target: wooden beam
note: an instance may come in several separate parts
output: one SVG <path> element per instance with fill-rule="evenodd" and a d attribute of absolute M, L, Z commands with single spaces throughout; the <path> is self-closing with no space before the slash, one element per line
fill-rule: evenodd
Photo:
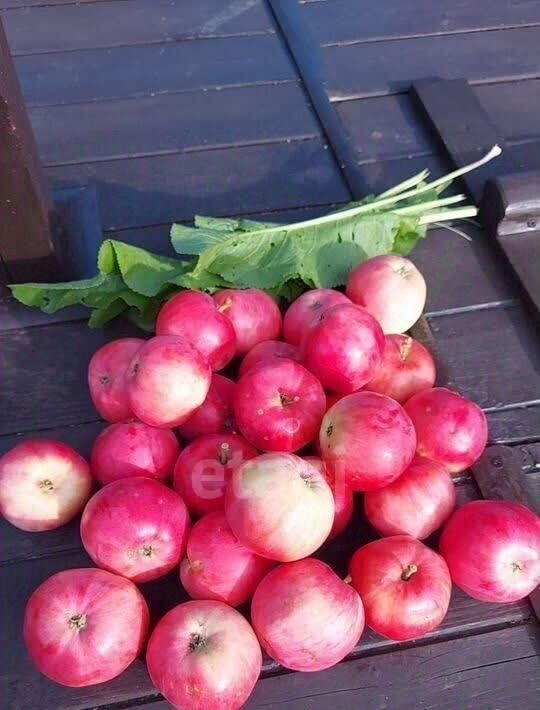
<path fill-rule="evenodd" d="M 469 193 L 475 202 L 479 204 L 483 193 L 484 185 L 487 179 L 514 171 L 516 167 L 504 151 L 504 140 L 465 79 L 448 80 L 431 79 L 414 82 L 412 86 L 412 94 L 427 120 L 436 138 L 444 147 L 447 153 L 457 168 L 462 167 L 481 158 L 497 143 L 503 150 L 503 154 L 496 160 L 464 176 L 463 180 Z"/>
<path fill-rule="evenodd" d="M 54 218 L 53 203 L 40 162 L 37 148 L 2 24 L 0 19 L 0 251 L 0 257 L 6 266 L 10 279 L 15 281 L 34 280 L 50 280 L 60 275 L 54 247 Z"/>
<path fill-rule="evenodd" d="M 538 321 L 540 321 L 540 171 L 510 174 L 490 181 L 486 184 L 482 205 L 481 215 L 488 232 L 496 241 L 518 277 L 524 292 Z"/>
<path fill-rule="evenodd" d="M 412 89 L 413 94 L 436 136 L 442 144 L 453 163 L 459 168 L 480 158 L 496 143 L 504 150 L 497 159 L 466 175 L 463 179 L 469 193 L 480 208 L 480 218 L 489 235 L 496 243 L 517 275 L 524 294 L 533 307 L 533 315 L 540 319 L 540 188 L 540 172 L 518 172 L 519 168 L 504 149 L 504 140 L 468 83 L 462 79 L 453 80 L 431 79 L 414 83 Z"/>

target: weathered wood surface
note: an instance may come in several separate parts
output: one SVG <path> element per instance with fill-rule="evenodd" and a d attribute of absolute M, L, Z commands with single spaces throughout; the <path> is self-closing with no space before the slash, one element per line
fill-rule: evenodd
<path fill-rule="evenodd" d="M 165 3 L 136 0 L 73 3 L 66 0 L 0 0 L 11 25 L 16 52 L 33 54 L 16 58 L 42 150 L 55 185 L 97 183 L 105 229 L 116 237 L 166 253 L 170 220 L 189 220 L 194 213 L 240 214 L 287 221 L 320 213 L 351 198 L 311 108 L 307 108 L 297 72 L 285 44 L 260 12 L 261 2 L 224 3 L 246 11 L 214 31 L 222 37 L 183 41 L 196 34 L 221 2 L 204 0 L 169 15 Z M 425 9 L 400 30 L 393 0 L 387 7 L 386 36 L 440 33 L 444 35 L 328 47 L 322 50 L 332 98 L 385 94 L 377 98 L 339 103 L 336 107 L 354 146 L 363 192 L 378 191 L 428 166 L 436 176 L 449 168 L 426 130 L 420 127 L 403 92 L 411 80 L 431 74 L 466 75 L 479 82 L 477 95 L 500 125 L 519 165 L 534 166 L 538 136 L 538 79 L 513 83 L 515 78 L 536 77 L 537 3 L 496 4 L 487 14 L 461 0 L 442 11 L 440 1 L 413 0 L 413 6 Z M 367 631 L 354 659 L 320 675 L 285 674 L 266 658 L 264 675 L 248 707 L 333 708 L 368 707 L 533 708 L 539 691 L 538 634 L 528 602 L 506 606 L 484 605 L 455 592 L 449 615 L 440 630 L 419 642 L 397 647 Z M 538 354 L 513 281 L 477 230 L 466 224 L 472 243 L 442 228 L 433 231 L 412 256 L 426 275 L 429 287 L 428 318 L 450 381 L 487 407 L 492 441 L 526 442 L 540 439 Z M 86 365 L 93 351 L 109 338 L 133 331 L 117 323 L 103 333 L 88 330 L 82 321 L 47 323 L 38 313 L 23 319 L 6 303 L 0 305 L 0 411 L 10 411 L 0 422 L 0 453 L 27 436 L 55 437 L 73 444 L 87 456 L 101 426 L 86 391 Z M 42 678 L 29 666 L 19 633 L 24 604 L 35 587 L 54 571 L 87 563 L 74 522 L 62 530 L 33 537 L 0 524 L 0 607 L 11 610 L 4 647 L 11 650 L 0 670 L 4 703 L 15 710 L 98 707 L 115 703 L 165 710 L 140 660 L 112 684 L 84 690 L 63 689 Z M 368 18 L 355 1 L 302 2 L 302 13 L 331 13 L 325 30 L 331 35 L 334 26 L 377 35 L 385 4 L 371 9 Z M 359 516 L 349 532 L 320 552 L 344 575 L 352 551 L 373 534 Z M 156 616 L 184 598 L 174 574 L 144 590 Z M 537 444 L 519 446 L 526 493 L 538 497 L 540 483 Z M 162 6 L 168 19 L 164 30 L 157 11 L 146 23 L 136 11 L 120 23 L 122 4 L 136 8 Z M 480 495 L 471 479 L 458 485 L 461 503 Z M 47 32 L 47 19 L 54 16 L 70 33 Z M 499 23 L 516 27 L 502 32 L 462 32 L 495 27 Z M 109 18 L 108 24 L 80 22 L 76 18 Z"/>
<path fill-rule="evenodd" d="M 155 695 L 144 665 L 139 660 L 124 674 L 110 683 L 94 688 L 75 690 L 52 685 L 32 668 L 24 650 L 18 624 L 9 624 L 7 641 L 12 652 L 0 671 L 0 681 L 6 690 L 10 708 L 30 708 L 37 698 L 42 698 L 43 707 L 85 708 L 90 702 L 94 706 Z M 89 561 L 78 543 L 77 521 L 66 528 L 62 546 L 60 531 L 32 536 L 20 534 L 12 528 L 2 529 L 0 539 L 10 538 L 12 549 L 19 551 L 18 559 L 0 559 L 0 601 L 2 608 L 9 608 L 13 619 L 21 619 L 28 596 L 47 576 L 61 569 L 87 565 Z M 505 605 L 490 605 L 477 602 L 454 589 L 452 604 L 448 615 L 440 628 L 420 641 L 412 644 L 395 644 L 367 630 L 351 657 L 367 657 L 392 648 L 419 647 L 434 639 L 438 641 L 528 623 L 531 617 L 531 609 L 528 603 Z M 323 559 L 331 559 L 339 574 L 345 574 L 350 556 L 359 545 L 373 538 L 374 534 L 359 515 L 345 534 L 328 545 L 317 555 Z M 175 572 L 167 577 L 154 583 L 142 586 L 142 590 L 148 600 L 155 619 L 186 598 Z M 458 485 L 458 498 L 461 504 L 477 497 L 478 493 L 472 481 L 465 481 Z M 278 664 L 265 657 L 263 677 L 281 671 Z M 34 550 L 28 550 L 29 540 L 35 544 Z M 17 578 L 16 588 L 7 581 Z M 4 543 L 1 549 L 2 556 L 8 549 Z"/>
<path fill-rule="evenodd" d="M 525 296 L 538 321 L 540 321 L 540 271 L 538 267 L 540 260 L 540 171 L 508 174 L 486 183 L 482 204 L 482 213 L 488 235 L 497 243 L 519 280 Z"/>
<path fill-rule="evenodd" d="M 301 5 L 307 26 L 321 45 L 371 42 L 389 39 L 430 35 L 443 35 L 463 32 L 535 25 L 540 23 L 540 8 L 536 2 L 529 0 L 515 0 L 511 3 L 499 2 L 492 3 L 489 12 L 485 12 L 483 7 L 465 0 L 458 0 L 450 4 L 445 0 L 408 0 L 406 15 L 401 0 L 390 0 L 374 5 L 367 5 L 346 0 L 331 0 L 331 1 L 307 3 Z"/>
<path fill-rule="evenodd" d="M 36 108 L 30 112 L 33 127 L 40 146 L 42 160 L 47 165 L 164 154 L 260 143 L 313 138 L 319 136 L 319 128 L 313 112 L 307 104 L 301 87 L 295 83 L 284 83 L 272 87 L 262 86 L 238 87 L 185 94 L 160 94 L 132 99 L 122 99 L 100 102 Z M 245 121 L 246 116 L 256 108 L 251 121 Z"/>
<path fill-rule="evenodd" d="M 540 670 L 538 662 L 540 647 L 540 632 L 537 625 L 505 629 L 472 637 L 468 640 L 458 639 L 343 663 L 326 672 L 310 674 L 309 682 L 299 674 L 289 674 L 261 681 L 246 706 L 246 710 L 285 707 L 289 710 L 346 710 L 365 707 L 380 710 L 409 710 L 415 706 L 424 710 L 491 708 L 509 710 L 518 706 L 524 710 L 534 710 L 540 688 Z M 148 710 L 164 710 L 168 706 L 164 702 L 148 706 Z M 414 667 L 414 680 L 410 675 Z"/>
<path fill-rule="evenodd" d="M 402 92 L 408 89 L 412 81 L 431 76 L 451 79 L 465 76 L 472 84 L 514 80 L 520 80 L 539 77 L 539 69 L 534 50 L 540 38 L 540 27 L 534 26 L 485 32 L 390 40 L 372 43 L 325 47 L 322 52 L 326 67 L 327 89 L 332 100 L 339 100 Z"/>
<path fill-rule="evenodd" d="M 358 154 L 358 159 L 363 161 L 393 157 L 417 156 L 431 153 L 437 145 L 433 137 L 419 119 L 418 110 L 409 93 L 338 102 L 335 106 L 348 132 L 354 141 Z M 508 144 L 538 139 L 539 130 L 536 118 L 540 110 L 540 80 L 530 80 L 473 86 L 472 90 Z"/>
<path fill-rule="evenodd" d="M 111 0 L 0 0 L 0 9 L 13 8 L 34 8 L 42 6 L 49 6 L 81 4 L 103 2 L 108 2 Z M 128 3 L 131 0 L 116 0 L 120 2 Z"/>
<path fill-rule="evenodd" d="M 221 0 L 200 0 L 194 3 L 183 0 L 131 0 L 126 6 L 123 0 L 113 0 L 105 2 L 88 2 L 81 6 L 77 3 L 65 6 L 51 7 L 51 3 L 42 0 L 43 6 L 35 8 L 30 12 L 26 9 L 13 9 L 2 14 L 9 34 L 13 55 L 32 54 L 83 49 L 164 42 L 174 42 L 201 37 L 237 36 L 268 33 L 274 33 L 274 28 L 263 0 L 231 3 L 225 3 Z M 56 27 L 57 32 L 51 32 L 51 25 Z M 118 22 L 119 13 L 123 17 L 122 22 Z"/>
<path fill-rule="evenodd" d="M 278 38 L 274 35 L 228 38 L 202 39 L 197 41 L 118 47 L 105 50 L 85 50 L 16 57 L 15 62 L 26 102 L 30 106 L 110 99 L 170 92 L 188 91 L 234 85 L 267 84 L 296 80 L 294 69 Z"/>
<path fill-rule="evenodd" d="M 540 401 L 540 351 L 534 326 L 521 306 L 511 306 L 470 312 L 428 319 L 449 373 L 451 385 L 473 399 L 484 409 Z"/>
<path fill-rule="evenodd" d="M 324 202 L 339 202 L 348 199 L 348 193 L 331 157 L 319 139 L 235 148 L 170 155 L 62 166 L 48 169 L 47 173 L 55 187 L 82 184 L 94 184 L 98 192 L 102 221 L 105 229 L 132 227 L 192 219 L 194 213 L 228 215 L 282 208 L 296 207 L 320 201 L 321 194 Z"/>

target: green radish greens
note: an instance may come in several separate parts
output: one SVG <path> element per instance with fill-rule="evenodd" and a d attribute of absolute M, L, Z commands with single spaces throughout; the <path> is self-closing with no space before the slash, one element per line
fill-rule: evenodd
<path fill-rule="evenodd" d="M 182 258 L 168 258 L 112 239 L 104 240 L 98 255 L 97 274 L 94 278 L 70 282 L 49 284 L 31 283 L 10 285 L 13 295 L 18 301 L 48 313 L 73 305 L 83 305 L 91 310 L 89 326 L 98 327 L 123 314 L 144 329 L 152 330 L 159 307 L 175 292 L 183 288 L 201 290 L 211 293 L 222 288 L 259 288 L 290 302 L 308 288 L 343 286 L 351 269 L 368 258 L 385 253 L 408 254 L 425 235 L 428 225 L 475 216 L 478 212 L 474 206 L 454 206 L 466 199 L 464 195 L 439 197 L 454 179 L 484 164 L 502 152 L 497 145 L 483 158 L 432 182 L 427 182 L 429 173 L 425 170 L 376 197 L 371 196 L 321 217 L 290 224 L 280 224 L 238 219 L 195 216 L 193 228 L 176 224 L 171 229 L 171 245 Z"/>

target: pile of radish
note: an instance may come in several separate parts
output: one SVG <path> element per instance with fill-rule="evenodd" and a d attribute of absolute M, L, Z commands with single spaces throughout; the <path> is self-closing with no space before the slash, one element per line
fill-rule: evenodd
<path fill-rule="evenodd" d="M 409 641 L 434 630 L 446 618 L 453 582 L 473 598 L 490 602 L 512 602 L 529 595 L 540 582 L 540 519 L 523 505 L 498 501 L 472 501 L 457 510 L 453 474 L 463 472 L 481 456 L 487 441 L 487 421 L 480 407 L 453 391 L 435 386 L 434 359 L 423 345 L 404 333 L 420 318 L 426 299 L 425 279 L 411 262 L 399 256 L 380 256 L 363 263 L 351 273 L 345 293 L 321 288 L 305 292 L 282 314 L 272 297 L 255 289 L 221 291 L 212 296 L 188 290 L 175 295 L 162 307 L 152 339 L 126 338 L 109 343 L 94 354 L 87 371 L 91 397 L 100 415 L 109 423 L 94 443 L 90 465 L 67 444 L 36 439 L 22 443 L 0 458 L 0 511 L 8 521 L 25 531 L 54 530 L 82 512 L 80 529 L 83 546 L 98 567 L 63 571 L 43 582 L 27 603 L 23 631 L 28 651 L 39 670 L 55 682 L 76 687 L 104 682 L 120 674 L 146 648 L 146 663 L 154 685 L 174 707 L 201 710 L 241 708 L 261 674 L 262 650 L 284 667 L 298 671 L 319 671 L 339 662 L 357 646 L 365 625 L 388 639 Z M 344 581 L 328 565 L 310 556 L 354 521 L 354 499 L 363 493 L 363 514 L 381 538 L 359 548 L 350 561 L 349 577 Z M 192 600 L 177 606 L 156 623 L 149 637 L 149 610 L 137 585 L 175 571 Z M 437 551 L 421 542 L 442 528 Z"/>

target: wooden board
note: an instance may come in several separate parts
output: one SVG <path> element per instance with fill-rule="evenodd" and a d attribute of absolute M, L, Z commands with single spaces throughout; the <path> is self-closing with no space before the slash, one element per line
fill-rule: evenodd
<path fill-rule="evenodd" d="M 521 28 L 487 32 L 428 37 L 322 48 L 326 69 L 328 93 L 332 100 L 339 100 L 401 92 L 409 88 L 412 81 L 433 76 L 450 79 L 465 76 L 472 84 L 538 78 L 540 72 L 534 49 L 540 40 L 540 27 Z"/>
<path fill-rule="evenodd" d="M 525 26 L 540 23 L 540 8 L 537 3 L 526 0 L 515 0 L 511 3 L 501 2 L 492 3 L 489 12 L 485 12 L 483 7 L 467 0 L 456 0 L 450 4 L 445 0 L 409 0 L 405 14 L 403 4 L 398 0 L 387 0 L 381 3 L 369 5 L 350 0 L 332 0 L 324 2 L 304 3 L 302 7 L 307 26 L 321 45 L 370 42 L 391 38 L 412 37 L 427 35 L 440 35 L 470 31 Z"/>
<path fill-rule="evenodd" d="M 410 255 L 411 260 L 416 264 L 426 279 L 428 296 L 425 310 L 428 315 L 440 314 L 461 309 L 470 309 L 505 302 L 518 296 L 518 292 L 505 270 L 503 264 L 480 229 L 468 222 L 458 222 L 454 226 L 470 237 L 471 241 L 445 228 L 434 228 L 428 230 L 426 238 L 422 239 Z"/>
<path fill-rule="evenodd" d="M 269 35 L 264 36 L 206 39 L 196 41 L 120 47 L 104 50 L 86 50 L 16 57 L 15 62 L 27 106 L 61 104 L 211 88 L 296 80 L 294 68 L 278 37 Z"/>
<path fill-rule="evenodd" d="M 97 188 L 103 227 L 107 230 L 158 224 L 192 219 L 195 213 L 231 215 L 316 204 L 348 201 L 350 195 L 330 153 L 318 138 L 295 141 L 174 154 L 49 167 L 46 172 L 55 188 L 92 184 Z M 362 195 L 381 192 L 427 167 L 434 179 L 450 171 L 449 165 L 440 157 L 434 155 L 425 157 L 372 162 L 360 165 L 358 172 L 363 187 Z M 523 150 L 521 157 L 531 167 L 540 167 L 540 145 L 538 150 Z M 461 189 L 457 183 L 448 194 Z"/>
<path fill-rule="evenodd" d="M 83 184 L 94 184 L 98 192 L 101 216 L 104 229 L 132 227 L 192 219 L 194 214 L 211 214 L 230 215 L 281 208 L 297 207 L 323 201 L 329 203 L 338 202 L 348 199 L 348 193 L 330 156 L 319 139 L 301 141 L 162 156 L 62 166 L 48 169 L 47 173 L 55 187 Z"/>
<path fill-rule="evenodd" d="M 0 434 L 13 434 L 26 431 L 94 421 L 98 418 L 89 398 L 86 380 L 87 365 L 93 352 L 110 339 L 141 333 L 128 323 L 120 321 L 103 330 L 90 330 L 84 321 L 80 321 L 23 330 L 6 332 L 0 335 L 0 371 L 2 375 L 2 387 L 0 391 L 0 411 L 10 413 L 0 419 Z"/>
<path fill-rule="evenodd" d="M 72 552 L 38 560 L 33 560 L 0 567 L 0 601 L 3 609 L 10 609 L 10 617 L 13 621 L 6 628 L 5 642 L 11 650 L 0 670 L 0 685 L 6 705 L 11 710 L 25 710 L 36 707 L 47 708 L 68 707 L 72 710 L 155 696 L 155 691 L 151 684 L 142 661 L 137 661 L 120 677 L 106 684 L 91 688 L 73 689 L 62 687 L 48 681 L 32 667 L 24 649 L 20 628 L 26 602 L 33 590 L 50 575 L 60 570 L 89 565 L 89 561 L 85 554 Z M 530 618 L 529 605 L 504 605 L 496 607 L 475 602 L 456 592 L 450 614 L 438 634 L 440 640 L 465 633 L 485 632 L 494 627 L 522 624 Z M 155 618 L 185 598 L 174 574 L 162 580 L 143 586 L 142 590 L 149 601 Z M 356 654 L 364 657 L 363 666 L 372 667 L 372 662 L 366 657 L 383 650 L 389 650 L 390 643 L 367 631 Z M 428 637 L 421 642 L 413 644 L 415 654 L 423 652 L 419 648 L 439 648 L 438 644 L 425 646 Z M 279 669 L 266 657 L 264 676 Z M 309 679 L 312 688 L 318 675 L 325 682 L 323 674 L 300 676 Z M 506 658 L 512 658 L 512 643 L 507 641 Z M 17 578 L 17 586 L 7 582 Z M 394 655 L 378 657 L 377 662 Z M 448 623 L 453 623 L 453 632 L 448 629 Z M 341 664 L 337 668 L 347 667 L 349 663 Z M 477 644 L 471 644 L 470 649 L 477 648 Z"/>
<path fill-rule="evenodd" d="M 409 710 L 414 707 L 424 710 L 491 708 L 503 710 L 519 707 L 523 710 L 534 710 L 540 688 L 540 669 L 537 655 L 540 649 L 540 630 L 537 625 L 505 629 L 473 637 L 467 640 L 459 639 L 341 664 L 323 673 L 305 674 L 291 674 L 260 681 L 245 710 L 285 707 L 289 710 L 349 710 L 353 708 L 367 708 L 379 710 Z M 142 707 L 149 710 L 165 710 L 168 706 L 164 702 Z"/>
<path fill-rule="evenodd" d="M 356 148 L 360 161 L 430 154 L 436 145 L 425 124 L 421 120 L 417 109 L 409 94 L 392 95 L 340 102 L 336 104 L 336 108 Z M 537 117 L 540 113 L 540 79 L 473 86 L 473 91 L 504 138 L 510 143 L 522 142 L 537 139 L 540 134 Z"/>
<path fill-rule="evenodd" d="M 60 707 L 81 708 L 151 696 L 155 693 L 148 677 L 144 664 L 138 661 L 124 674 L 110 683 L 92 688 L 76 690 L 61 687 L 51 683 L 39 675 L 27 660 L 20 633 L 20 624 L 27 599 L 34 589 L 49 576 L 57 571 L 80 566 L 88 566 L 89 560 L 83 552 L 67 545 L 63 550 L 51 543 L 49 548 L 24 554 L 16 561 L 0 561 L 0 606 L 10 610 L 11 618 L 16 621 L 7 625 L 7 641 L 12 652 L 0 670 L 0 689 L 9 698 L 9 708 L 35 707 L 31 705 L 20 705 L 39 697 L 43 707 Z M 482 604 L 455 590 L 450 610 L 440 629 L 418 642 L 400 645 L 381 638 L 369 631 L 365 632 L 359 645 L 353 653 L 353 657 L 366 657 L 382 651 L 409 646 L 421 646 L 435 638 L 439 641 L 465 634 L 472 634 L 506 626 L 526 623 L 531 618 L 531 610 L 528 604 L 494 605 Z M 142 590 L 150 605 L 155 620 L 170 608 L 186 599 L 174 572 L 167 577 L 152 584 L 142 585 Z M 366 537 L 365 526 L 359 525 L 334 542 L 320 556 L 330 555 L 339 573 L 344 573 L 350 555 Z M 476 495 L 470 482 L 459 485 L 459 497 L 462 503 Z M 266 656 L 263 669 L 263 676 L 282 671 L 278 665 Z M 75 542 L 77 534 L 75 523 L 67 531 Z M 41 543 L 48 536 L 25 536 Z M 6 583 L 9 578 L 18 580 L 16 586 Z M 342 562 L 336 560 L 338 555 L 343 557 Z"/>
<path fill-rule="evenodd" d="M 18 55 L 148 43 L 177 41 L 206 36 L 230 36 L 275 32 L 263 0 L 253 0 L 226 4 L 221 0 L 203 0 L 193 3 L 182 0 L 133 0 L 127 4 L 121 0 L 105 2 L 50 6 L 49 2 L 43 2 L 44 7 L 35 7 L 30 13 L 26 8 L 2 13 L 13 54 Z M 52 25 L 57 29 L 51 33 Z"/>
<path fill-rule="evenodd" d="M 489 430 L 490 440 L 494 442 L 510 444 L 533 440 L 539 438 L 540 426 L 540 405 L 525 407 L 518 407 L 510 409 L 488 412 Z"/>
<path fill-rule="evenodd" d="M 48 6 L 65 5 L 80 4 L 104 2 L 108 2 L 111 0 L 0 0 L 0 9 L 11 8 L 33 8 L 41 6 Z M 132 0 L 117 0 L 120 2 L 124 2 L 126 4 Z"/>
<path fill-rule="evenodd" d="M 540 402 L 540 351 L 536 333 L 532 322 L 521 306 L 510 306 L 437 317 L 428 318 L 432 331 L 449 376 L 448 384 L 476 402 L 484 408 L 496 408 L 528 402 Z M 538 434 L 540 434 L 540 421 L 538 421 Z"/>
<path fill-rule="evenodd" d="M 301 87 L 294 82 L 271 86 L 253 86 L 184 94 L 161 94 L 133 99 L 124 99 L 48 107 L 38 107 L 30 110 L 30 117 L 39 146 L 42 161 L 49 165 L 84 162 L 98 160 L 176 153 L 188 150 L 207 150 L 212 148 L 318 137 L 320 131 L 313 113 L 307 104 Z"/>

